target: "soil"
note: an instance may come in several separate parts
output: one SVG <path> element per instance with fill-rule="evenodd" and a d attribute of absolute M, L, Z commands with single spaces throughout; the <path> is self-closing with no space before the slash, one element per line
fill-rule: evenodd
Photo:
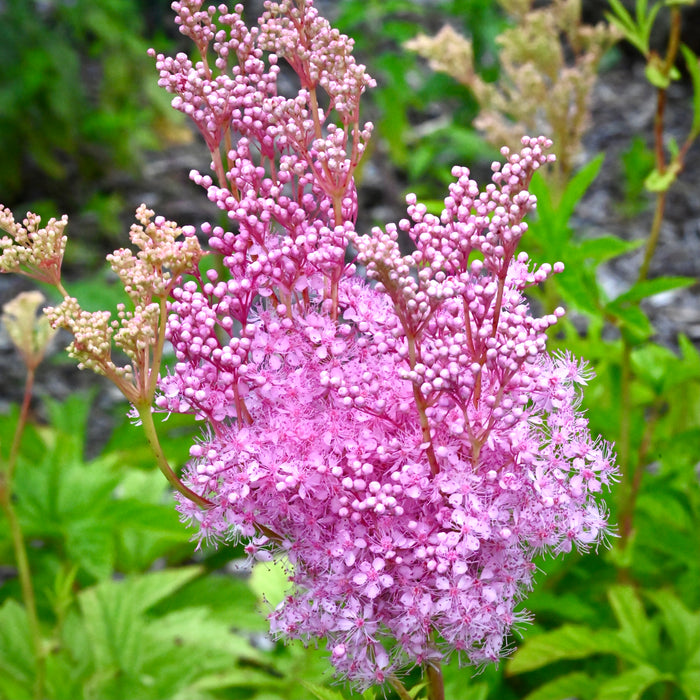
<path fill-rule="evenodd" d="M 644 79 L 643 66 L 623 56 L 618 64 L 601 75 L 592 100 L 592 124 L 585 141 L 584 161 L 603 151 L 607 155 L 603 168 L 575 215 L 574 228 L 586 237 L 610 233 L 629 239 L 646 238 L 653 215 L 653 203 L 631 218 L 623 212 L 624 180 L 619 159 L 636 134 L 652 134 L 656 95 Z M 139 178 L 114 177 L 105 187 L 107 191 L 118 189 L 126 202 L 126 212 L 131 212 L 142 202 L 183 225 L 215 219 L 218 214 L 199 188 L 187 180 L 190 169 L 207 170 L 206 152 L 198 140 L 151 154 Z M 700 143 L 688 153 L 685 172 L 671 190 L 659 243 L 649 275 L 685 275 L 700 278 Z M 78 389 L 98 388 L 91 429 L 95 446 L 108 431 L 117 397 L 111 385 L 54 357 L 41 365 L 34 394 L 61 399 Z M 394 169 L 382 154 L 381 143 L 375 152 L 373 163 L 365 169 L 359 195 L 361 209 L 358 230 L 377 220 L 396 221 L 406 215 L 401 196 L 406 186 L 404 174 Z M 657 341 L 674 348 L 679 333 L 684 333 L 700 348 L 700 307 L 697 284 L 693 288 L 657 295 L 644 304 L 658 332 Z M 24 371 L 4 329 L 0 328 L 0 415 L 6 412 L 10 403 L 21 401 Z M 692 119 L 691 89 L 688 83 L 675 83 L 668 94 L 667 121 L 669 135 L 682 144 Z M 602 269 L 601 283 L 612 296 L 629 286 L 636 277 L 644 249 L 617 259 Z M 0 305 L 22 290 L 33 287 L 31 282 L 16 276 L 0 275 Z M 79 217 L 71 221 L 69 232 L 91 224 Z M 34 403 L 40 416 L 44 413 L 40 400 Z"/>

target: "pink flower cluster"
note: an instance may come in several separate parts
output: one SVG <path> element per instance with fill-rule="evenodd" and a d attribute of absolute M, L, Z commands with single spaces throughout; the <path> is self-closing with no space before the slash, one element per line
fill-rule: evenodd
<path fill-rule="evenodd" d="M 351 56 L 352 42 L 321 19 L 309 0 L 268 3 L 257 28 L 247 29 L 237 9 L 202 10 L 198 1 L 173 2 L 182 31 L 194 39 L 204 58 L 194 66 L 186 57 L 157 58 L 162 85 L 175 94 L 174 105 L 192 116 L 208 142 L 219 181 L 193 173 L 231 222 L 231 231 L 204 225 L 211 249 L 222 256 L 224 274 L 213 270 L 174 289 L 167 332 L 178 359 L 173 372 L 160 380 L 159 410 L 194 414 L 208 426 L 193 449 L 186 479 L 190 488 L 214 504 L 205 510 L 182 498 L 179 508 L 208 541 L 246 539 L 248 553 L 260 559 L 281 555 L 288 563 L 292 587 L 286 600 L 269 615 L 274 634 L 308 641 L 325 636 L 335 669 L 361 686 L 381 683 L 411 664 L 438 664 L 455 652 L 473 664 L 498 659 L 512 625 L 527 615 L 514 609 L 532 585 L 535 554 L 588 548 L 604 539 L 609 525 L 600 494 L 616 475 L 609 445 L 591 437 L 579 406 L 579 389 L 591 374 L 570 355 L 548 355 L 545 334 L 563 312 L 534 318 L 523 292 L 563 266 L 534 266 L 516 248 L 526 228 L 523 218 L 536 204 L 526 189 L 533 172 L 550 161 L 545 138 L 524 138 L 522 151 L 494 164 L 492 182 L 482 191 L 465 168 L 457 168 L 439 218 L 408 196 L 408 218 L 361 236 L 355 229 L 356 200 L 353 174 L 372 128 L 359 125 L 359 97 L 373 83 Z M 278 57 L 284 57 L 302 82 L 298 95 L 285 98 L 277 93 Z M 217 56 L 213 72 L 204 57 L 211 41 Z M 400 233 L 411 239 L 411 254 L 399 250 Z M 319 90 L 325 92 L 326 109 L 319 108 Z"/>

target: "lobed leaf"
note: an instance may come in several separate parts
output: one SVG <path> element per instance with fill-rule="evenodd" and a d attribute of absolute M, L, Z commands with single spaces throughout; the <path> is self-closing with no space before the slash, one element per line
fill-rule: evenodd
<path fill-rule="evenodd" d="M 650 687 L 658 683 L 673 680 L 673 676 L 662 672 L 652 666 L 642 665 L 618 674 L 603 683 L 598 690 L 594 700 L 639 700 L 644 692 Z"/>
<path fill-rule="evenodd" d="M 630 586 L 612 586 L 608 591 L 608 599 L 620 628 L 620 639 L 627 643 L 628 650 L 641 660 L 652 662 L 658 657 L 659 649 L 658 634 L 654 625 L 648 619 L 643 605 L 634 589 Z"/>
<path fill-rule="evenodd" d="M 563 625 L 555 630 L 530 638 L 517 651 L 507 663 L 506 672 L 509 676 L 537 669 L 554 662 L 569 659 L 580 659 L 601 653 L 615 653 L 616 647 L 615 640 L 609 635 L 597 633 L 588 626 L 576 625 Z"/>
<path fill-rule="evenodd" d="M 581 672 L 575 672 L 560 676 L 540 686 L 535 690 L 527 695 L 523 700 L 568 700 L 573 697 L 583 700 L 591 700 L 594 696 L 598 683 L 585 673 Z"/>
<path fill-rule="evenodd" d="M 664 292 L 688 287 L 697 283 L 697 279 L 693 277 L 675 276 L 663 276 L 649 280 L 645 280 L 635 283 L 631 288 L 614 299 L 610 304 L 616 306 L 621 306 L 622 304 L 635 303 L 647 298 Z"/>
<path fill-rule="evenodd" d="M 688 138 L 692 140 L 700 134 L 700 60 L 688 46 L 682 43 L 680 49 L 683 54 L 688 71 L 689 72 L 693 88 L 693 117 L 690 134 Z"/>

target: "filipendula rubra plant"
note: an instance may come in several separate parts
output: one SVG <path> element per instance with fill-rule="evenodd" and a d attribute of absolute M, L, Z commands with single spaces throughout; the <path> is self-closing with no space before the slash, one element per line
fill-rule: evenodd
<path fill-rule="evenodd" d="M 361 687 L 390 682 L 402 697 L 410 697 L 395 674 L 419 663 L 427 670 L 432 698 L 442 698 L 440 668 L 456 651 L 461 661 L 479 664 L 500 658 L 512 625 L 528 616 L 514 610 L 532 584 L 535 554 L 588 548 L 604 540 L 609 526 L 600 493 L 616 474 L 609 444 L 590 437 L 586 418 L 578 411 L 579 389 L 591 377 L 584 365 L 568 355 L 549 356 L 545 333 L 564 311 L 534 318 L 522 293 L 562 268 L 561 263 L 534 268 L 516 248 L 526 228 L 523 218 L 536 202 L 526 189 L 533 172 L 550 160 L 548 139 L 524 137 L 519 154 L 503 150 L 505 163 L 494 163 L 492 182 L 482 191 L 464 167 L 457 167 L 439 218 L 408 196 L 408 218 L 361 236 L 355 229 L 357 201 L 353 175 L 373 129 L 359 120 L 359 98 L 374 82 L 352 58 L 352 40 L 332 29 L 308 0 L 269 3 L 256 28 L 245 26 L 241 6 L 201 8 L 201 1 L 173 2 L 181 32 L 194 40 L 201 57 L 194 63 L 184 54 L 156 57 L 161 85 L 174 94 L 173 106 L 192 117 L 211 151 L 213 176 L 191 173 L 231 223 L 231 230 L 206 224 L 201 228 L 223 265 L 202 275 L 190 264 L 190 275 L 166 286 L 171 295 L 165 333 L 177 356 L 173 371 L 160 378 L 157 411 L 194 414 L 205 426 L 179 490 L 179 510 L 207 542 L 246 540 L 248 554 L 259 559 L 282 557 L 288 564 L 291 593 L 270 615 L 272 632 L 284 638 L 325 639 L 337 673 Z M 295 97 L 277 93 L 283 58 L 301 83 Z M 411 240 L 413 253 L 400 252 L 399 234 Z M 53 311 L 54 323 L 70 324 Z"/>

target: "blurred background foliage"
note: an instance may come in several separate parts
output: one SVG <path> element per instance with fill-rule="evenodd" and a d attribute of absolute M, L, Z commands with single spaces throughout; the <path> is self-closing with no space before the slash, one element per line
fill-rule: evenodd
<path fill-rule="evenodd" d="M 539 562 L 539 583 L 525 605 L 536 614 L 511 660 L 476 676 L 454 663 L 445 671 L 447 698 L 454 700 L 671 700 L 700 698 L 700 358 L 697 347 L 681 334 L 671 346 L 658 344 L 644 299 L 687 287 L 697 281 L 672 275 L 633 282 L 616 294 L 606 292 L 601 272 L 611 260 L 639 249 L 644 240 L 605 234 L 582 237 L 576 230 L 576 207 L 601 172 L 602 158 L 585 163 L 555 200 L 549 199 L 546 179 L 532 183 L 541 205 L 523 246 L 536 261 L 564 260 L 568 270 L 531 295 L 543 309 L 563 303 L 571 312 L 551 343 L 588 359 L 598 374 L 584 395 L 592 430 L 624 446 L 624 480 L 608 499 L 620 535 L 607 551 Z M 147 698 L 294 700 L 351 698 L 349 689 L 332 687 L 322 652 L 272 643 L 265 635 L 266 622 L 259 612 L 283 596 L 284 574 L 262 565 L 249 572 L 241 547 L 193 549 L 140 432 L 124 418 L 125 405 L 112 405 L 114 431 L 91 444 L 89 429 L 94 393 L 56 402 L 39 386 L 44 419 L 31 425 L 23 438 L 13 491 L 35 582 L 40 622 L 47 645 L 47 698 Z M 173 52 L 182 48 L 166 0 L 0 0 L 0 201 L 21 213 L 28 208 L 47 216 L 68 212 L 73 290 L 92 308 L 115 305 L 109 281 L 101 270 L 102 255 L 123 243 L 133 196 L 156 154 L 191 144 L 191 133 L 159 88 L 147 47 Z M 407 189 L 437 208 L 454 163 L 469 163 L 482 180 L 496 154 L 472 127 L 479 108 L 469 91 L 402 46 L 420 32 L 435 34 L 446 21 L 471 39 L 479 75 L 490 83 L 500 76 L 496 39 L 509 22 L 494 0 L 344 0 L 317 3 L 341 30 L 355 38 L 357 54 L 380 84 L 365 100 L 365 115 L 377 124 L 373 158 L 362 174 L 368 224 L 390 220 Z M 36 669 L 6 520 L 0 515 L 0 699 L 33 698 Z M 631 140 L 619 165 L 622 178 L 620 209 L 624 217 L 649 210 L 654 197 L 644 184 L 655 163 L 646 134 Z M 183 465 L 198 426 L 172 416 L 161 426 L 163 443 L 172 465 Z M 16 407 L 0 417 L 0 457 L 7 459 L 19 413 Z M 205 149 L 201 147 L 200 168 L 206 169 Z M 248 2 L 252 17 L 261 3 Z"/>

